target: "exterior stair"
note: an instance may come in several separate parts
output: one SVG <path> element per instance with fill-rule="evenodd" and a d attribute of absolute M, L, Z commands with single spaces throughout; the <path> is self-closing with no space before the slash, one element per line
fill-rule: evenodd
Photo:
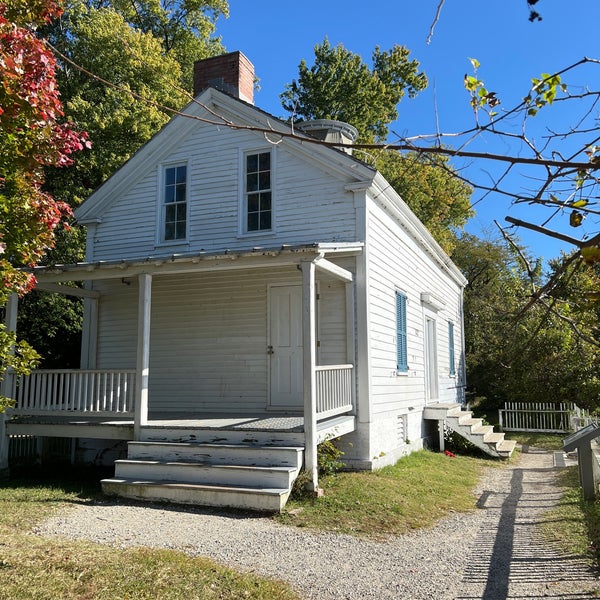
<path fill-rule="evenodd" d="M 211 443 L 159 441 L 129 441 L 127 459 L 115 461 L 115 477 L 101 481 L 104 494 L 143 500 L 210 506 L 228 507 L 268 512 L 281 512 L 288 498 L 293 484 L 302 466 L 303 446 L 270 446 L 227 442 Z"/>
<path fill-rule="evenodd" d="M 483 419 L 473 418 L 472 413 L 464 409 L 461 404 L 449 403 L 438 403 L 425 406 L 424 418 L 428 420 L 435 420 L 440 422 L 441 431 L 440 435 L 441 445 L 443 451 L 443 425 L 454 431 L 491 456 L 507 459 L 511 456 L 516 445 L 515 441 L 505 439 L 504 433 L 495 432 L 492 426 L 483 425 Z"/>

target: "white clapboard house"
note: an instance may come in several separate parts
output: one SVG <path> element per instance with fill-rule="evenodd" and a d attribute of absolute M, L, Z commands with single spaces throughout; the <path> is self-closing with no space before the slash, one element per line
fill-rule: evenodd
<path fill-rule="evenodd" d="M 494 455 L 507 455 L 510 451 L 500 437 L 459 409 L 465 394 L 462 311 L 463 276 L 385 179 L 347 148 L 357 131 L 343 123 L 327 121 L 307 122 L 300 131 L 253 106 L 254 69 L 243 54 L 236 52 L 196 63 L 196 98 L 75 211 L 78 223 L 88 228 L 86 263 L 36 268 L 38 289 L 83 297 L 85 317 L 80 370 L 34 371 L 29 377 L 5 379 L 5 390 L 17 403 L 2 420 L 0 467 L 7 467 L 8 440 L 21 436 L 72 438 L 74 458 L 87 447 L 105 454 L 120 441 L 127 452 L 116 461 L 114 478 L 102 482 L 105 492 L 124 496 L 280 511 L 302 464 L 317 489 L 316 456 L 318 442 L 339 437 L 347 468 L 371 469 L 389 464 L 428 441 L 437 444 L 439 421 L 468 432 Z M 18 302 L 13 299 L 7 307 L 8 328 L 15 328 Z M 344 147 L 314 143 L 315 137 Z"/>

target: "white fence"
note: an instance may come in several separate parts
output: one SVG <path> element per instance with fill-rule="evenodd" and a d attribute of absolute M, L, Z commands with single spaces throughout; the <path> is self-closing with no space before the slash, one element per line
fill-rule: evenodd
<path fill-rule="evenodd" d="M 320 420 L 328 418 L 335 415 L 351 411 L 353 407 L 353 365 L 347 365 L 321 366 L 316 366 L 317 408 L 317 419 Z"/>
<path fill-rule="evenodd" d="M 79 412 L 92 413 L 98 416 L 131 416 L 134 410 L 135 390 L 135 370 L 36 370 L 29 375 L 16 378 L 12 395 L 16 405 L 9 411 L 13 414 L 34 415 L 63 414 L 67 412 Z"/>
<path fill-rule="evenodd" d="M 548 433 L 562 433 L 578 429 L 590 423 L 592 419 L 587 411 L 581 409 L 574 404 L 566 402 L 562 403 L 507 402 L 499 412 L 499 427 L 501 431 L 514 431 Z"/>

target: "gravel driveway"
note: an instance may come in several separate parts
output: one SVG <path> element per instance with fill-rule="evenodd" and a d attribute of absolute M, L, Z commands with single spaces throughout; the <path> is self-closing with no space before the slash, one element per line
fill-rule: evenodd
<path fill-rule="evenodd" d="M 480 482 L 478 510 L 468 514 L 454 514 L 438 523 L 433 529 L 395 538 L 384 543 L 364 541 L 345 535 L 312 533 L 274 523 L 269 518 L 153 505 L 101 503 L 76 506 L 44 523 L 35 530 L 38 534 L 87 539 L 116 546 L 148 546 L 178 549 L 190 554 L 207 556 L 238 569 L 276 577 L 289 582 L 302 597 L 314 599 L 475 600 L 535 599 L 572 600 L 595 598 L 592 590 L 600 587 L 597 576 L 579 557 L 562 555 L 560 550 L 540 538 L 536 525 L 546 511 L 555 505 L 561 494 L 557 485 L 552 453 L 530 451 L 506 468 L 489 469 Z"/>

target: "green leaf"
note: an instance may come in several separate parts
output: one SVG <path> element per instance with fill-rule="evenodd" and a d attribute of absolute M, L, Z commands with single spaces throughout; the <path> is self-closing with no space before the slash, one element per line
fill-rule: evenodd
<path fill-rule="evenodd" d="M 474 70 L 476 70 L 480 67 L 480 63 L 477 59 L 473 58 L 469 58 L 469 62 L 470 61 L 472 65 Z"/>
<path fill-rule="evenodd" d="M 588 201 L 587 199 L 581 199 L 571 203 L 570 205 L 575 208 L 581 208 L 587 206 L 589 202 Z"/>

